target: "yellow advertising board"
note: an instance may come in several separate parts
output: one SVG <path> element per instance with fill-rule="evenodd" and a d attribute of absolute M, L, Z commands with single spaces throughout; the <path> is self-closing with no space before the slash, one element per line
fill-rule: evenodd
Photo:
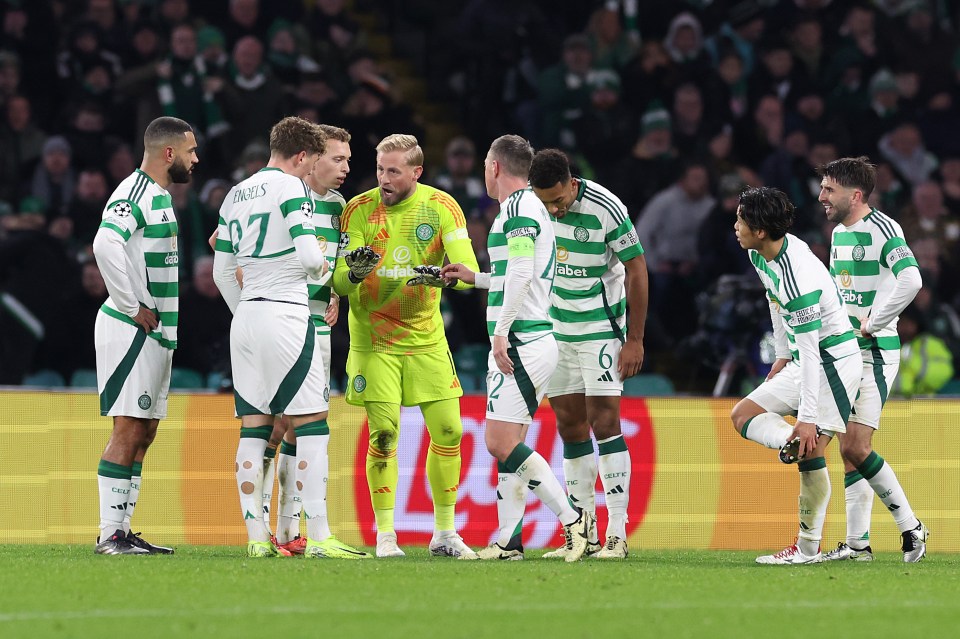
<path fill-rule="evenodd" d="M 797 468 L 779 463 L 774 452 L 742 439 L 728 420 L 733 400 L 661 398 L 622 400 L 622 424 L 633 462 L 628 530 L 631 548 L 780 549 L 797 535 Z M 93 393 L 0 391 L 0 495 L 0 543 L 94 543 L 98 521 L 96 467 L 111 428 L 111 420 L 99 416 L 97 397 Z M 171 395 L 168 414 L 144 463 L 142 487 L 132 526 L 160 544 L 241 545 L 246 540 L 233 473 L 240 422 L 234 419 L 231 395 Z M 960 552 L 960 400 L 917 400 L 888 403 L 874 448 L 893 465 L 916 512 L 932 530 L 929 552 Z M 376 538 L 363 467 L 367 436 L 364 411 L 334 396 L 331 401 L 330 475 L 328 497 L 331 528 L 349 544 L 371 544 Z M 457 524 L 466 542 L 477 547 L 488 543 L 496 527 L 496 467 L 483 444 L 484 397 L 465 397 L 462 401 L 464 432 Z M 429 441 L 418 410 L 403 408 L 399 448 L 400 480 L 395 517 L 401 544 L 426 544 L 434 528 L 430 496 L 424 465 Z M 562 444 L 556 433 L 554 415 L 545 402 L 528 434 L 528 444 L 536 448 L 562 478 Z M 824 533 L 825 547 L 844 539 L 843 470 L 835 443 L 827 452 L 833 490 Z M 526 547 L 553 546 L 561 541 L 554 515 L 530 495 L 523 527 Z M 873 513 L 872 544 L 875 550 L 899 549 L 899 536 L 892 519 L 877 499 Z M 600 531 L 605 528 L 605 511 L 599 507 Z M 603 504 L 603 492 L 598 483 L 597 502 Z"/>

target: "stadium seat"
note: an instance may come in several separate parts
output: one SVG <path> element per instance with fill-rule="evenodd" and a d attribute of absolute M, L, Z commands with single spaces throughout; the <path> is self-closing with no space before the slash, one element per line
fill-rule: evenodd
<path fill-rule="evenodd" d="M 675 389 L 670 379 L 663 375 L 659 374 L 639 374 L 624 381 L 623 396 L 640 397 L 670 396 L 675 394 Z"/>
<path fill-rule="evenodd" d="M 946 383 L 938 392 L 939 395 L 945 395 L 960 396 L 960 378 L 955 378 Z"/>
<path fill-rule="evenodd" d="M 198 372 L 191 369 L 173 367 L 171 375 L 170 389 L 188 390 L 203 389 L 206 387 L 204 377 Z"/>
<path fill-rule="evenodd" d="M 453 356 L 458 375 L 465 377 L 471 375 L 479 377 L 486 376 L 488 356 L 490 351 L 490 346 L 487 344 L 472 344 L 461 347 Z"/>
<path fill-rule="evenodd" d="M 92 369 L 77 369 L 72 374 L 70 378 L 70 387 L 79 388 L 88 388 L 97 389 L 97 380 L 96 371 Z"/>
<path fill-rule="evenodd" d="M 45 369 L 28 375 L 23 379 L 22 386 L 29 387 L 59 388 L 65 386 L 65 381 L 63 377 L 59 372 L 53 370 Z"/>

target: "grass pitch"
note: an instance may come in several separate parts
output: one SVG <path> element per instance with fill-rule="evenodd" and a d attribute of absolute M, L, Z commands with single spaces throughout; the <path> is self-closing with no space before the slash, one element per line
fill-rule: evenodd
<path fill-rule="evenodd" d="M 793 567 L 756 566 L 753 552 L 636 551 L 626 562 L 605 563 L 593 559 L 571 565 L 539 558 L 543 551 L 528 552 L 523 562 L 464 562 L 429 557 L 425 549 L 408 548 L 404 559 L 352 561 L 285 559 L 248 560 L 240 547 L 179 547 L 174 556 L 94 557 L 91 546 L 0 546 L 0 638 L 132 638 L 349 637 L 400 638 L 549 637 L 738 637 L 954 637 L 960 617 L 960 555 L 929 556 L 920 564 L 904 565 L 899 553 L 880 554 L 873 563 L 839 563 Z"/>

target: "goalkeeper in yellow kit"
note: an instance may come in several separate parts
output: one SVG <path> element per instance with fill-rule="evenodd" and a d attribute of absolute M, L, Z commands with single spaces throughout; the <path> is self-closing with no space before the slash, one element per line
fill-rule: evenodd
<path fill-rule="evenodd" d="M 429 548 L 433 555 L 472 558 L 474 553 L 455 532 L 454 515 L 461 467 L 460 446 L 462 431 L 459 401 L 462 391 L 450 353 L 439 308 L 443 281 L 438 274 L 446 255 L 477 270 L 477 264 L 460 206 L 449 194 L 418 182 L 423 170 L 423 153 L 415 136 L 394 133 L 377 144 L 377 176 L 379 186 L 352 199 L 342 213 L 340 249 L 333 277 L 335 293 L 349 297 L 350 348 L 347 365 L 348 383 L 346 399 L 349 404 L 366 406 L 369 428 L 369 444 L 366 460 L 366 471 L 377 529 L 377 557 L 403 556 L 394 527 L 394 510 L 398 477 L 397 449 L 401 406 L 420 406 L 431 441 L 425 465 L 434 503 L 435 529 Z M 471 286 L 459 282 L 457 289 Z"/>

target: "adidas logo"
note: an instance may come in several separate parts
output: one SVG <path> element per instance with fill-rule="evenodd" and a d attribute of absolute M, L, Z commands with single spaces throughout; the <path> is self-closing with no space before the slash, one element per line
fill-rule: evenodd
<path fill-rule="evenodd" d="M 374 493 L 379 494 L 388 494 L 392 492 L 390 488 L 386 486 L 384 486 L 373 491 Z"/>
<path fill-rule="evenodd" d="M 612 382 L 614 381 L 610 371 L 605 371 L 603 375 L 600 376 L 596 381 Z"/>
<path fill-rule="evenodd" d="M 382 228 L 375 236 L 375 240 L 385 241 L 389 239 L 390 236 L 386 229 L 387 228 Z"/>
<path fill-rule="evenodd" d="M 168 222 L 169 220 L 168 216 L 166 212 L 165 211 L 162 215 L 162 217 L 161 221 L 164 222 Z"/>
<path fill-rule="evenodd" d="M 457 493 L 458 489 L 457 485 L 444 490 L 445 493 Z"/>
<path fill-rule="evenodd" d="M 887 506 L 887 507 L 890 512 L 894 512 L 900 508 L 899 505 L 893 504 L 891 504 Z"/>
<path fill-rule="evenodd" d="M 488 402 L 487 411 L 490 412 L 494 412 L 492 401 L 490 401 Z"/>
<path fill-rule="evenodd" d="M 622 494 L 625 492 L 621 485 L 618 484 L 618 485 L 613 488 L 605 493 L 605 494 L 609 495 L 616 494 Z"/>
<path fill-rule="evenodd" d="M 112 509 L 120 511 L 125 511 L 126 509 L 126 505 L 125 503 L 123 504 L 117 504 L 110 507 Z"/>
<path fill-rule="evenodd" d="M 462 387 L 457 377 L 454 377 L 453 381 L 449 388 L 454 389 Z"/>
<path fill-rule="evenodd" d="M 541 483 L 541 482 L 534 480 L 530 480 L 528 483 L 528 489 L 532 491 L 536 489 Z"/>
<path fill-rule="evenodd" d="M 809 530 L 809 526 L 808 526 L 803 522 L 801 520 L 800 525 L 800 526 L 804 531 Z"/>
<path fill-rule="evenodd" d="M 498 500 L 502 500 L 503 499 L 502 495 L 498 489 L 497 494 L 497 498 Z"/>
<path fill-rule="evenodd" d="M 250 519 L 256 519 L 256 518 L 251 512 L 247 511 L 246 512 L 244 518 L 245 520 Z"/>

